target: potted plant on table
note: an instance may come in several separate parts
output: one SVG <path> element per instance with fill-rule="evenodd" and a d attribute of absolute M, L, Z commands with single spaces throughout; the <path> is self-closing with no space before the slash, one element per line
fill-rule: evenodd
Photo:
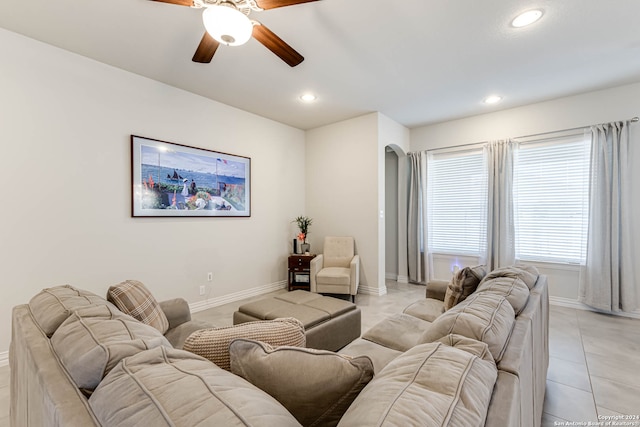
<path fill-rule="evenodd" d="M 304 216 L 299 216 L 294 219 L 300 231 L 297 237 L 300 242 L 301 240 L 301 248 L 303 253 L 308 253 L 310 250 L 310 244 L 306 240 L 309 233 L 309 228 L 311 225 L 313 220 L 311 218 Z"/>

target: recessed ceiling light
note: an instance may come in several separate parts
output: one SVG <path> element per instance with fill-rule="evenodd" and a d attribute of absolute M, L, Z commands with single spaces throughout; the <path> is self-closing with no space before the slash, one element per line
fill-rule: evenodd
<path fill-rule="evenodd" d="M 302 101 L 308 103 L 313 102 L 317 100 L 317 96 L 311 93 L 307 93 L 302 95 L 298 98 Z"/>
<path fill-rule="evenodd" d="M 542 10 L 537 9 L 535 10 L 530 10 L 520 14 L 512 21 L 511 26 L 518 28 L 524 27 L 533 23 L 537 21 L 541 18 L 543 14 Z"/>
<path fill-rule="evenodd" d="M 502 99 L 502 97 L 497 95 L 492 95 L 485 98 L 484 101 L 485 104 L 494 104 L 500 102 Z"/>

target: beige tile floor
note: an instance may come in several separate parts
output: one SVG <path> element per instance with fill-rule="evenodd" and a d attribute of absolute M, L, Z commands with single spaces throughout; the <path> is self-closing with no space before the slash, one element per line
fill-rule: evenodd
<path fill-rule="evenodd" d="M 552 306 L 550 310 L 550 361 L 542 426 L 561 426 L 565 421 L 582 422 L 596 422 L 598 416 L 617 415 L 640 415 L 640 324 L 640 320 L 631 319 L 560 307 Z M 384 296 L 358 295 L 356 302 L 362 311 L 362 329 L 366 330 L 388 315 L 398 312 L 412 302 L 424 296 L 424 287 L 387 281 L 388 294 Z M 232 314 L 240 305 L 264 296 L 250 298 L 193 314 L 195 318 L 208 321 L 219 327 L 232 325 Z M 9 367 L 0 367 L 0 426 L 9 426 Z"/>

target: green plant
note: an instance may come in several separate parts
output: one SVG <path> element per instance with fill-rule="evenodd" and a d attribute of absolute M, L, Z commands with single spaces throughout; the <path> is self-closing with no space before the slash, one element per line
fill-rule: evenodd
<path fill-rule="evenodd" d="M 291 222 L 296 222 L 301 234 L 298 235 L 298 239 L 303 241 L 303 243 L 306 243 L 306 238 L 309 233 L 309 228 L 312 224 L 313 220 L 311 218 L 304 216 L 298 216 Z"/>

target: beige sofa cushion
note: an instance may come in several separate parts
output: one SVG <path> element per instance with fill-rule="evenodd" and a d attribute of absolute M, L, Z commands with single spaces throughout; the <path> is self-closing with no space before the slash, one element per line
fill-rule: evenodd
<path fill-rule="evenodd" d="M 127 280 L 117 285 L 111 286 L 108 290 L 107 299 L 117 306 L 122 312 L 131 316 L 138 320 L 159 330 L 162 334 L 166 333 L 169 328 L 169 323 L 165 314 L 162 310 L 159 304 L 143 283 L 135 280 Z"/>
<path fill-rule="evenodd" d="M 50 288 L 46 288 L 34 296 L 29 302 L 30 309 L 36 321 L 48 337 L 51 337 L 56 330 L 71 314 L 75 309 L 89 306 L 110 304 L 105 299 L 85 290 L 77 289 L 69 285 L 63 285 Z"/>
<path fill-rule="evenodd" d="M 284 345 L 302 347 L 306 346 L 306 339 L 304 326 L 300 321 L 294 318 L 282 318 L 266 321 L 248 322 L 229 327 L 201 329 L 192 333 L 184 342 L 183 349 L 206 358 L 228 372 L 231 368 L 230 364 L 229 345 L 234 339 L 243 338 L 258 340 L 276 346 Z"/>
<path fill-rule="evenodd" d="M 424 332 L 431 327 L 431 323 L 410 315 L 401 313 L 397 313 L 386 318 L 379 322 L 363 334 L 362 338 L 388 348 L 400 351 L 405 351 L 416 345 L 424 342 L 422 339 Z"/>
<path fill-rule="evenodd" d="M 402 313 L 410 315 L 429 322 L 432 322 L 445 311 L 443 301 L 441 300 L 430 298 L 424 298 L 413 303 L 404 309 Z"/>
<path fill-rule="evenodd" d="M 480 358 L 469 352 L 439 342 L 418 345 L 389 363 L 361 392 L 340 421 L 339 426 L 407 426 L 411 425 L 432 426 L 463 426 L 468 427 L 483 426 L 493 389 L 497 376 L 497 371 L 494 364 Z"/>
<path fill-rule="evenodd" d="M 339 350 L 340 354 L 355 357 L 362 355 L 365 355 L 370 358 L 373 363 L 374 372 L 380 372 L 390 361 L 403 354 L 403 352 L 386 347 L 361 338 L 358 338 Z"/>
<path fill-rule="evenodd" d="M 532 289 L 536 283 L 539 276 L 539 273 L 536 267 L 518 264 L 518 265 L 500 268 L 494 270 L 485 276 L 483 282 L 491 280 L 499 277 L 516 278 L 521 279 L 526 284 L 529 289 Z"/>
<path fill-rule="evenodd" d="M 477 288 L 476 293 L 485 292 L 495 293 L 506 297 L 517 316 L 524 308 L 529 300 L 530 291 L 526 284 L 519 278 L 502 277 L 498 277 L 487 281 L 483 281 Z"/>
<path fill-rule="evenodd" d="M 90 398 L 89 403 L 99 422 L 104 426 L 132 427 L 145 426 L 222 426 L 227 427 L 300 426 L 293 416 L 273 398 L 241 378 L 217 367 L 207 360 L 188 352 L 170 348 L 161 347 L 143 352 L 123 360 L 100 384 Z"/>
<path fill-rule="evenodd" d="M 436 342 L 440 342 L 449 346 L 454 347 L 472 354 L 490 363 L 495 364 L 493 357 L 486 343 L 457 334 L 449 334 L 437 340 Z"/>
<path fill-rule="evenodd" d="M 122 359 L 150 348 L 161 346 L 172 347 L 166 339 L 159 331 L 132 318 L 120 312 L 112 306 L 102 305 L 78 309 L 58 328 L 51 338 L 51 344 L 63 364 L 78 387 L 84 390 L 93 390 L 108 372 L 115 367 Z"/>
<path fill-rule="evenodd" d="M 451 281 L 447 287 L 444 300 L 444 309 L 448 310 L 464 300 L 475 291 L 477 287 L 486 274 L 486 267 L 483 265 L 472 267 L 466 267 L 460 270 L 452 277 Z"/>
<path fill-rule="evenodd" d="M 231 364 L 231 372 L 244 378 L 276 399 L 304 426 L 330 427 L 336 425 L 342 416 L 360 392 L 373 377 L 374 371 L 372 361 L 366 356 L 352 358 L 328 351 L 285 346 L 276 348 L 258 341 L 239 339 L 233 341 L 230 346 Z"/>
<path fill-rule="evenodd" d="M 505 350 L 515 321 L 515 312 L 505 297 L 494 293 L 484 292 L 473 294 L 462 303 L 447 311 L 435 320 L 422 336 L 421 342 L 433 342 L 449 334 L 457 334 L 486 343 L 496 362 L 500 361 Z"/>

